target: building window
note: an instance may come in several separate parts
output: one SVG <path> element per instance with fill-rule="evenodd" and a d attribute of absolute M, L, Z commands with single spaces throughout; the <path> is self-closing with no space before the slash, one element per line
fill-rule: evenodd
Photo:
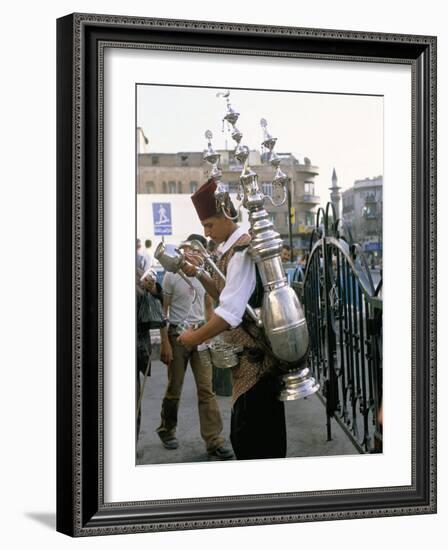
<path fill-rule="evenodd" d="M 188 155 L 181 155 L 180 160 L 181 158 L 181 166 L 189 166 L 189 159 Z"/>
<path fill-rule="evenodd" d="M 368 200 L 372 200 L 372 201 L 376 199 L 376 195 L 375 191 L 364 191 L 360 193 L 361 197 Z"/>
<path fill-rule="evenodd" d="M 146 193 L 151 194 L 155 192 L 154 182 L 150 181 L 149 181 L 145 183 L 145 189 Z"/>
<path fill-rule="evenodd" d="M 377 204 L 373 202 L 368 202 L 366 201 L 365 205 L 362 209 L 361 213 L 364 218 L 368 220 L 376 219 L 377 217 Z"/>
<path fill-rule="evenodd" d="M 196 192 L 198 187 L 198 183 L 195 181 L 191 181 L 190 184 L 190 191 L 192 194 Z"/>
<path fill-rule="evenodd" d="M 313 226 L 314 224 L 314 214 L 311 212 L 306 212 L 305 215 L 305 224 L 309 226 Z"/>
<path fill-rule="evenodd" d="M 182 182 L 180 181 L 178 181 L 177 187 L 177 191 L 180 195 L 182 192 Z"/>
<path fill-rule="evenodd" d="M 175 194 L 176 192 L 176 182 L 172 181 L 168 182 L 168 193 L 171 194 Z"/>
<path fill-rule="evenodd" d="M 272 197 L 272 183 L 268 182 L 263 182 L 262 185 L 261 184 L 263 194 L 268 196 Z"/>
<path fill-rule="evenodd" d="M 159 163 L 159 157 L 157 156 L 152 156 L 151 161 L 152 161 L 152 165 L 158 165 Z"/>
<path fill-rule="evenodd" d="M 167 194 L 168 190 L 167 187 L 167 183 L 164 181 L 163 180 L 162 189 L 164 194 Z"/>
<path fill-rule="evenodd" d="M 314 182 L 305 182 L 304 185 L 304 191 L 305 195 L 309 195 L 314 196 L 315 192 L 314 187 Z"/>

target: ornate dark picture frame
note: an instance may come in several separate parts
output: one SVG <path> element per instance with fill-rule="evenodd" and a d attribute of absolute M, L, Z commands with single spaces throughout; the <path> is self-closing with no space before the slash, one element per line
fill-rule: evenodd
<path fill-rule="evenodd" d="M 57 385 L 57 530 L 72 536 L 80 536 L 355 518 L 436 513 L 436 37 L 280 27 L 262 27 L 250 25 L 83 14 L 73 14 L 57 20 L 57 223 L 58 237 L 57 290 L 58 362 Z M 365 489 L 235 496 L 154 501 L 149 493 L 147 501 L 110 503 L 104 501 L 103 472 L 103 198 L 103 122 L 102 115 L 104 46 L 113 45 L 124 48 L 150 47 L 172 51 L 190 51 L 353 61 L 408 64 L 412 70 L 412 339 L 412 485 Z"/>

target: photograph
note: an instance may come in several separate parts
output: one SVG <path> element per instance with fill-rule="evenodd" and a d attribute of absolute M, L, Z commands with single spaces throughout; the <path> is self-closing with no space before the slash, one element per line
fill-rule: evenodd
<path fill-rule="evenodd" d="M 383 95 L 162 85 L 149 82 L 136 84 L 136 465 L 382 453 L 382 410 L 383 148 Z"/>

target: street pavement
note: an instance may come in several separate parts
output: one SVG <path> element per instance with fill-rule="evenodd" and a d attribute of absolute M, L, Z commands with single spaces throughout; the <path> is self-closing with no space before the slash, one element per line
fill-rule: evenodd
<path fill-rule="evenodd" d="M 176 435 L 179 441 L 179 447 L 173 451 L 165 449 L 155 431 L 160 422 L 160 412 L 167 379 L 166 366 L 158 360 L 153 360 L 151 377 L 147 378 L 142 403 L 142 419 L 139 439 L 137 445 L 137 465 L 148 464 L 199 462 L 211 460 L 207 455 L 205 445 L 200 435 L 195 382 L 190 368 L 187 368 L 179 409 L 178 425 Z M 316 394 L 308 398 L 285 403 L 287 424 L 287 457 L 302 457 L 359 454 L 336 421 L 332 420 L 332 441 L 327 441 L 325 406 Z M 224 426 L 223 434 L 229 447 L 230 415 L 231 398 L 217 395 L 218 402 Z"/>

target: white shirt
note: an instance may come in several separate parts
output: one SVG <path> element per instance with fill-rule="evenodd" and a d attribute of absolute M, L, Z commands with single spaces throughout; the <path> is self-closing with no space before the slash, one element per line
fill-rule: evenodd
<path fill-rule="evenodd" d="M 164 294 L 170 297 L 170 303 L 168 315 L 169 324 L 177 325 L 183 322 L 194 324 L 204 320 L 204 299 L 205 291 L 202 285 L 197 278 L 189 277 L 189 280 L 196 291 L 196 299 L 193 304 L 194 295 L 194 291 L 180 275 L 174 273 L 166 272 L 162 284 Z"/>
<path fill-rule="evenodd" d="M 222 318 L 233 328 L 237 327 L 241 322 L 248 302 L 256 286 L 256 278 L 255 265 L 246 248 L 243 251 L 235 252 L 230 261 L 227 268 L 226 283 L 220 295 L 219 301 L 219 305 L 215 310 L 215 314 Z M 225 242 L 218 247 L 218 253 L 221 255 L 228 251 L 242 235 L 247 234 L 239 226 Z"/>
<path fill-rule="evenodd" d="M 147 256 L 149 264 L 149 267 L 152 267 L 154 264 L 154 256 L 151 250 L 146 248 L 144 254 Z"/>
<path fill-rule="evenodd" d="M 144 271 L 151 267 L 148 257 L 143 253 L 139 251 L 137 251 L 136 256 L 136 266 L 143 270 Z"/>

